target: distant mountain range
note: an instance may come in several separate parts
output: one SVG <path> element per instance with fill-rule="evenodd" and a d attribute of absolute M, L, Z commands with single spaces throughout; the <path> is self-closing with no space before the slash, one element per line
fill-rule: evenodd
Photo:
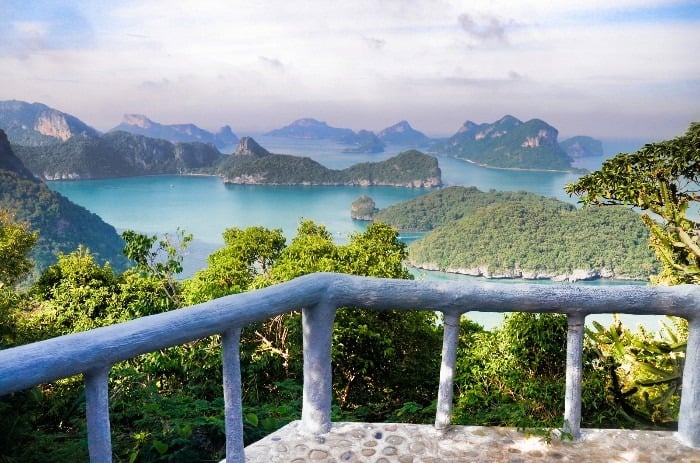
<path fill-rule="evenodd" d="M 126 114 L 119 125 L 110 130 L 110 132 L 121 131 L 153 138 L 163 139 L 173 143 L 184 142 L 194 142 L 209 143 L 215 145 L 220 151 L 231 150 L 240 140 L 228 125 L 224 126 L 215 133 L 212 133 L 200 128 L 193 124 L 179 124 L 165 125 L 155 122 L 143 115 L 135 114 Z"/>
<path fill-rule="evenodd" d="M 70 253 L 82 245 L 90 249 L 98 262 L 103 263 L 109 261 L 114 269 L 122 271 L 129 265 L 122 253 L 124 243 L 113 227 L 103 221 L 96 215 L 73 203 L 63 196 L 51 190 L 43 183 L 34 177 L 15 155 L 4 131 L 0 130 L 0 208 L 9 210 L 14 213 L 16 220 L 28 223 L 32 230 L 40 230 L 39 239 L 31 254 L 37 265 L 35 271 L 39 272 L 56 261 L 58 253 Z"/>
<path fill-rule="evenodd" d="M 557 130 L 542 120 L 534 119 L 524 122 L 512 116 L 505 116 L 496 122 L 479 124 L 468 120 L 453 136 L 443 140 L 433 139 L 412 128 L 406 120 L 375 133 L 368 130 L 354 131 L 348 128 L 331 127 L 325 122 L 310 118 L 299 119 L 286 126 L 266 133 L 265 135 L 310 140 L 334 140 L 347 146 L 345 152 L 368 153 L 380 153 L 389 145 L 397 145 L 408 148 L 419 148 L 438 155 L 454 157 L 489 167 L 522 169 L 575 170 L 575 165 L 586 157 L 602 155 L 602 143 L 590 137 L 580 136 L 559 142 Z M 0 102 L 0 128 L 5 128 L 9 139 L 13 144 L 34 147 L 66 143 L 81 144 L 78 140 L 89 140 L 105 136 L 75 117 L 38 103 L 31 104 L 15 100 Z M 232 150 L 239 140 L 228 125 L 213 134 L 192 124 L 165 125 L 152 121 L 144 115 L 125 115 L 121 123 L 108 134 L 124 132 L 152 139 L 165 140 L 188 151 L 182 144 L 195 142 L 212 145 L 220 151 Z M 164 163 L 177 171 L 193 167 L 173 161 Z M 119 169 L 124 175 L 131 175 L 138 167 L 137 162 L 132 169 Z M 207 149 L 200 147 L 194 150 L 202 157 Z M 142 141 L 145 150 L 153 143 Z M 144 153 L 133 155 L 138 159 L 143 159 Z M 33 171 L 31 160 L 24 160 Z M 21 156 L 26 156 L 26 151 L 17 152 Z"/>
<path fill-rule="evenodd" d="M 407 121 L 402 121 L 390 127 L 384 129 L 377 134 L 368 130 L 361 130 L 356 132 L 348 128 L 339 128 L 330 126 L 325 122 L 310 118 L 299 119 L 284 127 L 267 132 L 263 135 L 300 139 L 317 140 L 330 139 L 350 146 L 344 152 L 369 153 L 376 153 L 383 152 L 387 144 L 393 144 L 416 148 L 429 146 L 432 140 L 422 133 L 412 128 Z"/>

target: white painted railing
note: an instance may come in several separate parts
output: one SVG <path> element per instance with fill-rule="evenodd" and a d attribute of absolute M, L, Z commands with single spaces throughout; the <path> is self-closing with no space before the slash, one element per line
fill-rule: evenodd
<path fill-rule="evenodd" d="M 0 351 L 0 395 L 82 373 L 85 379 L 88 444 L 91 462 L 112 462 L 108 402 L 108 376 L 112 365 L 126 359 L 216 334 L 222 335 L 227 462 L 244 462 L 239 352 L 240 332 L 245 325 L 294 310 L 302 310 L 304 377 L 302 419 L 303 429 L 312 434 L 324 434 L 331 428 L 331 343 L 334 318 L 337 308 L 354 307 L 375 310 L 429 310 L 443 312 L 445 324 L 438 402 L 435 425 L 439 430 L 449 425 L 452 406 L 452 385 L 461 314 L 471 311 L 500 312 L 554 312 L 568 314 L 566 383 L 564 416 L 568 431 L 577 439 L 580 434 L 583 327 L 586 315 L 605 313 L 675 315 L 689 319 L 689 332 L 677 437 L 685 445 L 700 447 L 700 286 L 651 287 L 641 286 L 592 286 L 441 282 L 380 279 L 327 273 L 309 275 L 261 290 L 225 297 L 202 304 L 79 333 Z"/>

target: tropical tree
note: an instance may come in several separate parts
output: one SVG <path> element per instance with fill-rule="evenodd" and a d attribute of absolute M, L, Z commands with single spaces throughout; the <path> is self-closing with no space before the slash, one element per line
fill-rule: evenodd
<path fill-rule="evenodd" d="M 27 274 L 32 269 L 33 265 L 32 261 L 28 255 L 38 238 L 38 232 L 29 230 L 28 225 L 16 222 L 12 213 L 4 209 L 0 209 L 0 289 L 6 286 L 13 286 Z"/>
<path fill-rule="evenodd" d="M 691 123 L 686 133 L 671 140 L 647 144 L 635 153 L 621 153 L 603 163 L 601 169 L 581 177 L 578 181 L 565 187 L 567 193 L 578 195 L 583 205 L 627 205 L 643 210 L 642 219 L 651 231 L 650 245 L 664 267 L 654 282 L 660 284 L 700 283 L 700 224 L 690 216 L 692 205 L 700 203 L 700 122 Z"/>
<path fill-rule="evenodd" d="M 700 202 L 700 122 L 691 123 L 685 134 L 671 140 L 647 144 L 635 153 L 621 153 L 603 163 L 601 169 L 584 176 L 574 183 L 566 186 L 566 190 L 570 195 L 577 194 L 584 205 L 626 205 L 643 210 L 641 218 L 651 232 L 650 245 L 662 265 L 662 272 L 651 281 L 657 284 L 700 284 L 700 225 L 690 214 L 697 214 L 697 207 Z M 614 399 L 633 422 L 657 425 L 672 424 L 677 415 L 687 339 L 687 321 L 680 319 L 671 319 L 658 333 L 650 333 L 643 329 L 633 333 L 616 322 L 607 329 L 598 324 L 587 330 L 590 347 L 597 352 L 601 364 L 609 368 L 611 375 L 611 390 Z"/>
<path fill-rule="evenodd" d="M 15 221 L 12 213 L 6 210 L 0 210 L 0 348 L 14 343 L 15 333 L 15 323 L 13 319 L 16 307 L 19 303 L 20 296 L 15 290 L 15 285 L 32 270 L 33 263 L 28 255 L 38 238 L 38 232 L 31 232 L 26 224 L 22 224 Z"/>
<path fill-rule="evenodd" d="M 183 252 L 194 237 L 179 228 L 173 238 L 166 234 L 159 239 L 156 235 L 149 236 L 129 230 L 124 231 L 121 236 L 125 243 L 123 252 L 125 256 L 136 264 L 136 270 L 143 276 L 148 276 L 159 282 L 164 293 L 175 305 L 180 305 L 178 282 L 175 276 L 182 272 Z"/>

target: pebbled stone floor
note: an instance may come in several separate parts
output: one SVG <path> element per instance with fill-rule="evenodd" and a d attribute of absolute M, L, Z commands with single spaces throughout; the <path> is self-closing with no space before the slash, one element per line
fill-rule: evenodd
<path fill-rule="evenodd" d="M 549 445 L 537 436 L 528 436 L 512 428 L 468 426 L 453 426 L 441 433 L 428 425 L 365 423 L 334 423 L 330 433 L 319 437 L 312 437 L 299 432 L 300 422 L 296 421 L 246 448 L 246 462 L 255 463 L 289 462 L 294 463 L 366 462 L 383 463 L 434 463 L 501 462 L 512 463 L 617 462 L 654 463 L 659 462 L 700 463 L 700 449 L 693 449 L 680 444 L 672 432 L 584 429 L 582 441 L 574 442 L 554 437 Z"/>

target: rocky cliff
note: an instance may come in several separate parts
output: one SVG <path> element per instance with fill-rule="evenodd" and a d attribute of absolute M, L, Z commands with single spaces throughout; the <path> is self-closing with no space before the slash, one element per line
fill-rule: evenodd
<path fill-rule="evenodd" d="M 237 156 L 262 157 L 272 154 L 256 142 L 253 138 L 249 137 L 243 137 L 240 141 L 233 154 Z"/>
<path fill-rule="evenodd" d="M 30 103 L 14 100 L 9 101 L 0 101 L 0 126 L 5 132 L 11 143 L 31 146 L 35 146 L 59 143 L 75 137 L 96 137 L 100 133 L 75 117 L 52 108 L 40 103 Z"/>
<path fill-rule="evenodd" d="M 219 150 L 229 149 L 238 143 L 238 138 L 233 132 L 230 126 L 224 126 L 215 133 L 204 130 L 193 124 L 173 124 L 167 125 L 156 122 L 141 114 L 126 114 L 119 125 L 110 130 L 110 132 L 118 131 L 122 131 L 151 138 L 156 138 L 166 140 L 172 143 L 192 142 L 209 143 L 215 145 Z"/>

